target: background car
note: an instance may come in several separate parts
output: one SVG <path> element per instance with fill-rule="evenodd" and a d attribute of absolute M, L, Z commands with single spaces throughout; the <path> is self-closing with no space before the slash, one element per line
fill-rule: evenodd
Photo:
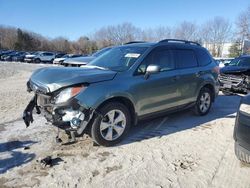
<path fill-rule="evenodd" d="M 7 51 L 2 51 L 0 55 L 0 60 L 3 61 L 4 61 L 4 57 L 7 56 L 9 55 L 7 54 L 10 54 L 14 52 L 13 50 L 5 50 Z"/>
<path fill-rule="evenodd" d="M 52 63 L 55 57 L 55 53 L 51 52 L 37 52 L 35 53 L 30 55 L 26 55 L 24 61 L 29 63 L 32 62 L 36 63 L 47 62 Z"/>
<path fill-rule="evenodd" d="M 55 54 L 55 58 L 60 58 L 66 54 L 67 53 L 59 53 L 61 52 Z"/>
<path fill-rule="evenodd" d="M 239 109 L 237 115 L 235 124 L 234 131 L 235 149 L 235 153 L 238 159 L 243 162 L 250 163 L 250 95 L 246 95 L 248 96 L 243 97 L 241 101 Z"/>
<path fill-rule="evenodd" d="M 214 58 L 216 62 L 217 62 L 219 67 L 221 68 L 225 66 L 226 63 L 226 65 L 231 62 L 234 58 L 225 58 L 217 57 L 215 58 Z"/>
<path fill-rule="evenodd" d="M 53 64 L 61 64 L 65 59 L 70 58 L 80 57 L 82 55 L 78 54 L 65 54 L 65 55 L 59 58 L 55 58 L 53 62 Z"/>
<path fill-rule="evenodd" d="M 247 94 L 250 89 L 250 82 L 248 78 L 249 78 L 250 74 L 250 55 L 243 55 L 234 59 L 229 63 L 225 64 L 226 66 L 220 69 L 219 81 L 220 83 L 220 89 L 223 93 L 227 94 L 234 93 L 242 93 Z"/>
<path fill-rule="evenodd" d="M 16 55 L 12 57 L 12 61 L 19 62 L 24 62 L 24 60 L 25 56 L 31 54 L 28 52 L 21 52 Z"/>
<path fill-rule="evenodd" d="M 8 53 L 2 56 L 2 60 L 5 61 L 12 61 L 12 57 L 18 54 L 20 52 L 14 51 L 10 53 Z"/>
<path fill-rule="evenodd" d="M 63 61 L 62 64 L 62 65 L 67 66 L 75 67 L 79 67 L 87 64 L 96 58 L 100 56 L 111 49 L 111 47 L 108 47 L 104 48 L 94 53 L 90 56 L 84 56 L 73 58 L 69 58 Z"/>
<path fill-rule="evenodd" d="M 14 60 L 15 57 L 23 57 L 23 59 L 26 54 L 27 56 L 27 52 L 26 52 L 20 51 L 22 52 L 13 52 L 9 54 L 4 56 L 3 60 L 6 61 L 16 61 L 16 59 Z"/>

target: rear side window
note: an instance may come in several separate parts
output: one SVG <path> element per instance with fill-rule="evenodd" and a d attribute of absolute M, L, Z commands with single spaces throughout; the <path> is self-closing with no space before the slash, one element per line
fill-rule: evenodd
<path fill-rule="evenodd" d="M 208 51 L 207 51 L 203 49 L 197 49 L 197 56 L 200 66 L 205 66 L 211 63 L 212 62 L 212 58 Z"/>
<path fill-rule="evenodd" d="M 175 52 L 176 59 L 177 63 L 177 67 L 181 69 L 186 68 L 188 68 L 197 67 L 198 65 L 197 59 L 194 51 L 192 50 L 186 50 L 182 49 L 184 50 L 174 50 Z"/>

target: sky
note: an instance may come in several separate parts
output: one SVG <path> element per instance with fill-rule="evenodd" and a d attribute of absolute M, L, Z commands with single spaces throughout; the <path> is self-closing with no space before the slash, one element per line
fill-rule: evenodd
<path fill-rule="evenodd" d="M 172 27 L 184 21 L 189 21 L 198 24 L 202 24 L 211 19 L 217 16 L 223 17 L 234 23 L 239 13 L 245 10 L 250 4 L 250 0 L 40 0 L 0 0 L 0 25 L 11 26 L 35 32 L 41 34 L 46 37 L 53 38 L 61 36 L 71 40 L 75 40 L 82 36 L 89 36 L 103 26 L 120 24 L 128 21 L 137 27 L 144 28 L 153 28 L 159 26 L 167 26 Z"/>

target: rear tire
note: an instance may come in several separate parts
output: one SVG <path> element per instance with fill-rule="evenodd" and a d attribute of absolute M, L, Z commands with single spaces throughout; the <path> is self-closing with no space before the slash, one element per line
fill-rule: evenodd
<path fill-rule="evenodd" d="M 131 116 L 126 106 L 120 103 L 116 102 L 111 102 L 104 106 L 99 109 L 99 111 L 100 115 L 95 115 L 93 123 L 91 129 L 91 136 L 94 142 L 99 145 L 106 146 L 112 146 L 120 142 L 128 132 L 130 128 L 131 124 Z"/>
<path fill-rule="evenodd" d="M 39 58 L 37 60 L 36 58 L 34 62 L 38 64 L 42 62 L 41 61 Z"/>
<path fill-rule="evenodd" d="M 209 111 L 211 107 L 212 103 L 212 94 L 211 90 L 206 87 L 205 87 L 201 89 L 195 105 L 194 107 L 194 111 L 196 115 L 202 116 L 206 115 Z"/>
<path fill-rule="evenodd" d="M 249 151 L 242 147 L 236 142 L 235 143 L 235 153 L 237 158 L 241 161 L 246 163 L 250 163 L 250 151 Z"/>

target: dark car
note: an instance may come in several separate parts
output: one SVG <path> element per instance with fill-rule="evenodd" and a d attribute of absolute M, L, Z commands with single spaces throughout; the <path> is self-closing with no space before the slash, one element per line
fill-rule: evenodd
<path fill-rule="evenodd" d="M 90 56 L 83 56 L 71 58 L 69 58 L 63 61 L 61 64 L 65 66 L 74 67 L 79 67 L 87 64 L 96 58 L 100 56 L 111 49 L 111 47 L 107 47 L 105 48 L 104 48 L 94 53 Z"/>
<path fill-rule="evenodd" d="M 248 93 L 250 86 L 249 78 L 250 74 L 250 55 L 243 55 L 245 56 L 241 56 L 234 59 L 224 67 L 220 69 L 219 81 L 220 83 L 220 89 L 225 93 Z"/>
<path fill-rule="evenodd" d="M 67 54 L 65 53 L 56 53 L 55 58 L 60 58 L 64 56 L 65 55 Z"/>
<path fill-rule="evenodd" d="M 3 58 L 5 62 L 6 61 L 15 61 L 14 58 L 17 57 L 21 56 L 23 57 L 28 54 L 25 52 L 14 52 L 12 53 L 11 53 L 7 55 Z"/>
<path fill-rule="evenodd" d="M 14 56 L 19 54 L 21 52 L 15 51 L 12 52 L 4 55 L 2 57 L 3 62 L 4 61 L 12 61 L 12 57 L 14 57 Z"/>
<path fill-rule="evenodd" d="M 107 146 L 113 145 L 121 141 L 124 136 L 128 133 L 130 126 L 135 124 L 140 120 L 188 108 L 192 108 L 197 115 L 206 115 L 209 111 L 219 91 L 218 76 L 218 67 L 207 50 L 195 42 L 168 39 L 155 43 L 136 43 L 120 46 L 113 47 L 105 53 L 95 59 L 85 66 L 79 68 L 69 67 L 48 67 L 39 69 L 33 73 L 27 84 L 28 90 L 34 92 L 34 96 L 24 111 L 23 118 L 27 127 L 33 120 L 32 112 L 35 107 L 39 114 L 41 110 L 48 121 L 69 133 L 72 137 L 82 135 L 86 129 L 90 130 L 90 135 L 97 144 Z"/>
<path fill-rule="evenodd" d="M 238 159 L 244 162 L 249 163 L 250 163 L 250 95 L 246 95 L 248 96 L 243 97 L 240 104 L 239 110 L 237 114 L 234 130 L 235 148 L 235 153 Z"/>
<path fill-rule="evenodd" d="M 0 60 L 3 61 L 4 61 L 4 58 L 10 54 L 16 51 L 11 50 L 7 50 L 2 52 L 1 52 L 0 56 Z"/>
<path fill-rule="evenodd" d="M 19 52 L 18 54 L 13 56 L 12 59 L 12 61 L 19 62 L 24 62 L 24 59 L 26 55 L 31 54 L 28 52 Z"/>

